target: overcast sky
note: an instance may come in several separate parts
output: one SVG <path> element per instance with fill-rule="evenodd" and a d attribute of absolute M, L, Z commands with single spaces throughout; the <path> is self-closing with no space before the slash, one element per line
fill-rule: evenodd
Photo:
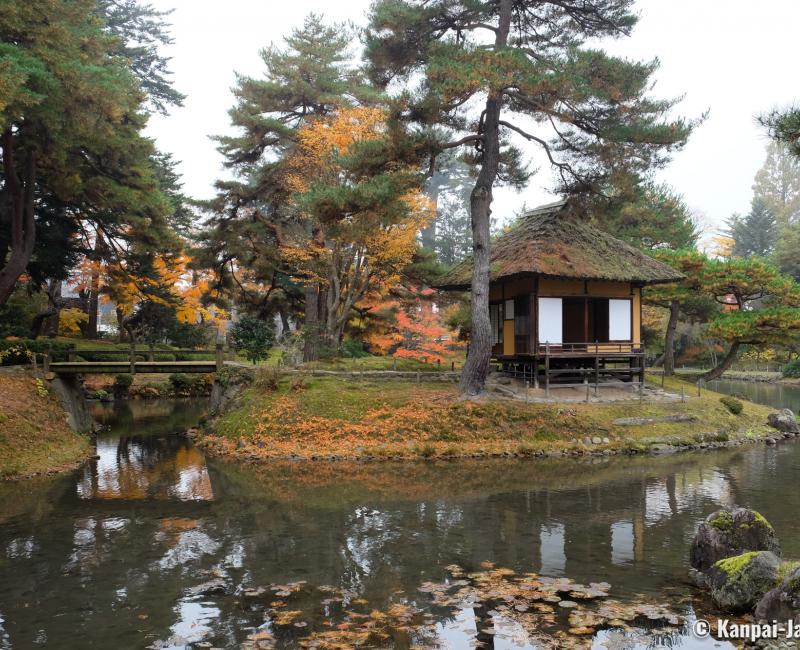
<path fill-rule="evenodd" d="M 638 0 L 640 21 L 632 37 L 606 44 L 609 52 L 637 59 L 660 59 L 654 93 L 661 97 L 685 96 L 676 112 L 694 118 L 709 110 L 709 117 L 659 178 L 678 190 L 711 232 L 732 213 L 748 211 L 753 177 L 763 161 L 767 140 L 754 118 L 759 113 L 800 100 L 800 87 L 797 76 L 797 26 L 800 22 L 800 0 Z M 234 71 L 256 76 L 264 71 L 257 51 L 272 42 L 278 42 L 310 12 L 318 12 L 332 21 L 348 20 L 364 25 L 370 0 L 298 0 L 277 2 L 273 0 L 150 0 L 158 9 L 175 9 L 171 17 L 175 44 L 169 49 L 176 88 L 188 96 L 184 108 L 174 109 L 168 117 L 153 117 L 148 131 L 160 149 L 173 153 L 180 163 L 187 194 L 200 199 L 213 195 L 212 182 L 222 174 L 221 159 L 208 135 L 231 133 L 227 112 L 233 101 Z M 548 192 L 554 181 L 544 165 L 523 193 L 499 189 L 492 211 L 501 219 L 511 215 L 525 203 L 530 207 L 554 199 Z M 531 149 L 530 158 L 538 165 L 538 154 Z"/>

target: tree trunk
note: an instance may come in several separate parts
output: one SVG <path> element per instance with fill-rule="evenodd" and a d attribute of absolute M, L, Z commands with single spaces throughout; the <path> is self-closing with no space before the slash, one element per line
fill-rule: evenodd
<path fill-rule="evenodd" d="M 702 380 L 709 381 L 720 378 L 724 372 L 728 370 L 737 357 L 738 351 L 741 345 L 739 342 L 733 342 L 727 354 L 720 363 L 702 376 Z"/>
<path fill-rule="evenodd" d="M 125 317 L 123 312 L 121 308 L 116 308 L 116 313 L 118 328 L 118 342 L 123 343 L 127 341 L 127 335 L 125 327 Z"/>
<path fill-rule="evenodd" d="M 679 319 L 680 311 L 680 303 L 676 300 L 672 300 L 670 304 L 670 314 L 665 337 L 664 360 L 664 369 L 663 371 L 665 376 L 670 376 L 674 375 L 675 359 L 675 335 Z"/>
<path fill-rule="evenodd" d="M 0 305 L 5 304 L 13 292 L 19 278 L 26 270 L 34 249 L 35 239 L 35 198 L 36 160 L 33 152 L 28 152 L 25 170 L 24 183 L 19 180 L 14 153 L 14 138 L 9 127 L 2 136 L 3 173 L 5 181 L 5 188 L 10 198 L 10 207 L 9 214 L 11 227 L 10 252 L 0 273 Z M 5 250 L 0 255 L 5 255 Z"/>
<path fill-rule="evenodd" d="M 279 306 L 278 312 L 281 324 L 281 339 L 286 338 L 292 331 L 290 322 L 287 314 L 285 309 Z"/>
<path fill-rule="evenodd" d="M 106 248 L 104 240 L 98 231 L 94 249 L 94 265 L 91 272 L 89 289 L 88 306 L 89 321 L 88 321 L 86 334 L 88 338 L 96 339 L 98 337 L 99 325 L 99 302 L 100 280 L 100 264 L 106 252 Z"/>
<path fill-rule="evenodd" d="M 42 311 L 35 315 L 32 321 L 30 329 L 29 336 L 32 340 L 36 340 L 41 335 L 46 321 L 56 313 L 55 307 L 51 305 L 46 310 Z"/>
<path fill-rule="evenodd" d="M 426 194 L 433 204 L 434 214 L 434 220 L 420 231 L 422 248 L 432 251 L 436 249 L 436 229 L 439 215 L 438 206 L 438 201 L 440 190 L 441 173 L 434 169 L 428 183 Z"/>
<path fill-rule="evenodd" d="M 62 294 L 62 281 L 51 280 L 48 284 L 48 294 L 50 302 L 52 306 L 52 312 L 47 319 L 45 323 L 45 334 L 48 336 L 57 336 L 59 332 L 60 314 L 63 305 Z"/>
<path fill-rule="evenodd" d="M 309 283 L 305 288 L 305 303 L 304 307 L 305 311 L 304 320 L 304 354 L 303 358 L 304 362 L 309 362 L 319 360 L 319 339 L 320 335 L 319 326 L 319 288 L 317 283 Z"/>
<path fill-rule="evenodd" d="M 470 200 L 472 235 L 473 264 L 471 288 L 471 311 L 472 327 L 470 343 L 466 361 L 460 379 L 460 389 L 463 395 L 470 397 L 483 394 L 491 356 L 491 327 L 489 313 L 490 218 L 493 186 L 498 172 L 500 149 L 499 125 L 502 101 L 501 91 L 491 89 L 488 96 L 483 116 L 483 154 L 481 168 Z M 499 22 L 495 46 L 499 49 L 506 46 L 511 20 L 511 0 L 500 0 Z"/>

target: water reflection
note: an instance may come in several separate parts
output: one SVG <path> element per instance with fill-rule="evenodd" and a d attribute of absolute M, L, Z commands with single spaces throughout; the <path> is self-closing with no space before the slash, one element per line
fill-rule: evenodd
<path fill-rule="evenodd" d="M 370 608 L 385 609 L 393 602 L 404 601 L 434 614 L 438 639 L 463 648 L 480 628 L 474 610 L 440 611 L 417 589 L 424 581 L 443 579 L 445 566 L 457 563 L 470 572 L 487 560 L 519 571 L 571 577 L 581 582 L 609 581 L 616 599 L 640 593 L 677 602 L 689 593 L 684 583 L 688 543 L 699 521 L 720 505 L 738 504 L 758 508 L 776 525 L 786 557 L 800 557 L 800 527 L 796 516 L 800 495 L 784 488 L 800 479 L 800 447 L 793 442 L 774 448 L 753 447 L 699 455 L 561 462 L 499 461 L 335 465 L 279 462 L 262 468 L 207 461 L 185 440 L 169 434 L 193 423 L 203 407 L 148 405 L 138 420 L 137 405 L 118 404 L 101 416 L 114 423 L 113 430 L 99 439 L 99 459 L 75 474 L 31 485 L 25 501 L 18 485 L 0 485 L 0 647 L 185 647 L 203 638 L 219 647 L 238 647 L 249 634 L 265 625 L 264 612 L 242 603 L 241 589 L 302 580 L 313 586 L 331 585 L 351 599 L 367 599 Z M 322 627 L 333 610 L 302 592 L 293 602 L 310 628 Z M 500 618 L 483 622 L 495 630 L 493 647 L 516 647 L 520 630 Z M 223 583 L 228 595 L 197 594 L 196 585 L 213 579 Z M 291 646 L 301 631 L 284 632 L 280 642 Z"/>
<path fill-rule="evenodd" d="M 768 382 L 752 382 L 724 379 L 710 382 L 708 387 L 713 390 L 724 393 L 741 395 L 751 401 L 780 409 L 789 408 L 796 413 L 800 412 L 800 385 Z"/>
<path fill-rule="evenodd" d="M 97 435 L 97 458 L 85 465 L 77 487 L 78 496 L 85 499 L 116 499 L 133 500 L 156 499 L 209 500 L 213 498 L 211 483 L 203 455 L 185 438 L 168 434 L 182 431 L 195 423 L 200 403 L 187 401 L 183 409 L 166 408 L 162 402 L 137 401 L 133 402 L 118 401 L 110 405 L 95 405 L 92 415 L 101 422 L 114 421 L 114 432 Z M 149 432 L 154 422 L 158 433 Z"/>

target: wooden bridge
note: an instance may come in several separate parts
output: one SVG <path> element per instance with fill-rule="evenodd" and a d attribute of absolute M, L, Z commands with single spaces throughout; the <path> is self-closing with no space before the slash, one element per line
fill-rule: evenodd
<path fill-rule="evenodd" d="M 54 361 L 52 350 L 46 353 L 43 360 L 44 372 L 58 375 L 146 373 L 213 373 L 220 372 L 225 364 L 223 344 L 217 344 L 215 349 L 174 349 L 160 350 L 153 346 L 143 349 L 132 346 L 128 349 L 71 349 L 66 351 L 67 361 Z M 208 359 L 181 361 L 155 361 L 157 355 L 204 356 L 213 355 L 213 359 Z M 95 355 L 112 356 L 119 356 L 120 360 L 104 361 L 81 360 L 76 357 L 90 357 Z"/>

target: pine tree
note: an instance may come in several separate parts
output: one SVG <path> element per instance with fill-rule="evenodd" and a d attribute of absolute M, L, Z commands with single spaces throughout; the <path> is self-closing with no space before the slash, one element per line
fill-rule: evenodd
<path fill-rule="evenodd" d="M 753 188 L 754 196 L 762 200 L 775 216 L 779 227 L 783 227 L 796 222 L 800 217 L 800 158 L 791 155 L 787 146 L 779 142 L 772 142 L 768 145 L 766 160 L 755 176 Z"/>
<path fill-rule="evenodd" d="M 788 147 L 791 153 L 796 156 L 800 157 L 800 108 L 795 107 L 784 111 L 774 110 L 768 114 L 760 117 L 759 120 L 763 126 L 767 128 L 774 141 L 781 143 Z"/>
<path fill-rule="evenodd" d="M 285 40 L 283 48 L 271 45 L 260 52 L 266 70 L 262 79 L 238 75 L 234 94 L 237 102 L 229 112 L 232 124 L 240 133 L 216 138 L 227 167 L 236 173 L 236 180 L 217 182 L 218 196 L 203 207 L 210 214 L 203 237 L 206 265 L 217 270 L 222 288 L 236 291 L 240 301 L 247 309 L 263 313 L 274 295 L 285 290 L 302 291 L 306 339 L 305 360 L 317 358 L 320 323 L 327 319 L 325 288 L 310 279 L 299 286 L 285 282 L 290 270 L 283 265 L 279 249 L 283 242 L 284 230 L 293 223 L 288 192 L 281 180 L 284 160 L 295 150 L 299 131 L 311 122 L 331 115 L 338 109 L 369 100 L 373 95 L 353 63 L 349 50 L 352 35 L 344 25 L 325 25 L 320 16 L 310 15 L 301 28 L 293 31 Z M 311 231 L 307 238 L 320 244 L 321 231 Z"/>
<path fill-rule="evenodd" d="M 727 221 L 728 229 L 727 233 L 735 242 L 731 253 L 733 257 L 746 258 L 752 256 L 767 257 L 771 255 L 776 246 L 778 230 L 775 215 L 762 198 L 755 197 L 752 201 L 750 212 L 743 217 L 735 214 Z"/>
<path fill-rule="evenodd" d="M 404 116 L 428 130 L 430 155 L 465 145 L 473 147 L 472 159 L 477 171 L 470 202 L 473 258 L 472 303 L 472 334 L 469 353 L 461 378 L 461 390 L 469 396 L 483 393 L 491 349 L 488 303 L 491 193 L 497 182 L 520 186 L 529 178 L 520 149 L 512 145 L 511 137 L 533 143 L 542 149 L 557 173 L 563 193 L 572 194 L 597 190 L 616 175 L 645 172 L 665 162 L 667 151 L 684 143 L 693 126 L 681 120 L 670 122 L 665 116 L 676 102 L 652 99 L 646 95 L 658 62 L 637 63 L 610 56 L 587 43 L 603 37 L 618 37 L 629 33 L 636 21 L 631 0 L 565 0 L 540 2 L 508 0 L 482 4 L 471 0 L 378 0 L 373 6 L 366 44 L 374 80 L 385 87 L 402 87 L 410 105 Z"/>
<path fill-rule="evenodd" d="M 683 197 L 665 184 L 644 183 L 636 184 L 632 190 L 615 197 L 609 192 L 609 200 L 597 201 L 597 207 L 592 213 L 601 228 L 636 246 L 651 250 L 658 250 L 668 248 L 673 250 L 692 249 L 696 245 L 699 235 L 697 224 Z"/>
<path fill-rule="evenodd" d="M 6 301 L 23 272 L 37 279 L 65 277 L 66 265 L 75 260 L 77 232 L 102 231 L 107 241 L 121 252 L 135 239 L 139 250 L 159 248 L 168 237 L 165 219 L 168 204 L 158 188 L 151 163 L 152 143 L 141 135 L 147 117 L 142 110 L 144 95 L 126 60 L 118 55 L 119 40 L 107 32 L 95 13 L 97 6 L 93 0 L 78 0 L 68 3 L 51 0 L 6 3 L 0 17 L 0 146 L 2 153 L 2 192 L 4 199 L 0 214 L 0 257 L 4 260 L 0 275 L 0 305 Z"/>
<path fill-rule="evenodd" d="M 161 48 L 173 44 L 166 19 L 173 11 L 158 11 L 151 5 L 142 3 L 138 0 L 98 0 L 96 11 L 103 21 L 106 31 L 117 38 L 115 54 L 129 61 L 130 68 L 139 81 L 141 87 L 147 95 L 147 100 L 152 109 L 163 114 L 167 112 L 168 106 L 182 106 L 185 96 L 173 87 L 169 67 L 170 58 L 163 55 Z"/>

